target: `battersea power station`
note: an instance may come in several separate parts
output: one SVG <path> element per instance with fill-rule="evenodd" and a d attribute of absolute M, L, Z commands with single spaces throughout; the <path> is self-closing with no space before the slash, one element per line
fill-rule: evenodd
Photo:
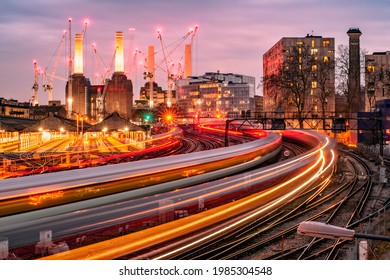
<path fill-rule="evenodd" d="M 114 72 L 111 79 L 106 79 L 97 85 L 92 85 L 89 79 L 84 76 L 83 69 L 83 34 L 75 34 L 73 72 L 70 76 L 66 84 L 66 109 L 68 117 L 83 116 L 87 116 L 92 119 L 99 120 L 115 112 L 119 113 L 122 118 L 129 119 L 131 115 L 133 100 L 133 88 L 132 81 L 128 79 L 124 72 L 124 36 L 123 32 L 116 32 L 115 39 L 116 47 L 114 61 Z"/>

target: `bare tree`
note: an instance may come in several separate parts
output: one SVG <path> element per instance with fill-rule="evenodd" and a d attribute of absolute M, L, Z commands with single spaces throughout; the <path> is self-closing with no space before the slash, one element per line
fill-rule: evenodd
<path fill-rule="evenodd" d="M 365 90 L 368 103 L 369 110 L 370 110 L 375 107 L 376 97 L 376 92 L 380 91 L 379 84 L 379 82 L 381 78 L 381 74 L 379 70 L 378 69 L 378 65 L 374 62 L 368 62 L 368 64 L 365 70 L 365 74 L 366 86 Z"/>
<path fill-rule="evenodd" d="M 295 116 L 298 120 L 300 128 L 303 128 L 303 121 L 307 112 L 312 110 L 308 110 L 310 97 L 314 79 L 313 72 L 313 65 L 315 65 L 315 57 L 311 52 L 310 46 L 302 45 L 298 47 L 295 46 L 285 52 L 283 64 L 279 68 L 277 74 L 272 74 L 269 76 L 264 77 L 264 84 L 269 88 L 269 97 L 274 103 L 276 109 L 282 109 L 288 112 L 294 112 Z"/>
<path fill-rule="evenodd" d="M 352 112 L 363 108 L 356 108 L 357 104 L 364 104 L 364 94 L 362 94 L 362 90 L 360 90 L 360 95 L 356 97 L 355 92 L 350 92 L 350 83 L 354 81 L 349 80 L 351 79 L 358 80 L 357 77 L 350 77 L 349 58 L 349 47 L 345 45 L 338 45 L 338 55 L 336 59 L 336 94 L 342 97 L 343 104 L 338 104 L 338 111 L 346 115 L 347 116 L 351 116 Z M 361 49 L 360 52 L 360 73 L 357 72 L 356 75 L 364 75 L 365 64 L 364 60 L 367 53 L 366 49 Z M 359 80 L 364 81 L 364 76 Z"/>
<path fill-rule="evenodd" d="M 352 94 L 349 94 L 349 50 L 348 46 L 344 45 L 339 45 L 337 50 L 338 54 L 336 61 L 336 94 L 343 98 L 343 104 L 336 104 L 336 110 L 345 113 L 351 111 L 351 106 L 353 97 Z"/>
<path fill-rule="evenodd" d="M 326 59 L 321 59 L 316 61 L 315 71 L 313 72 L 315 76 L 317 82 L 318 94 L 318 99 L 320 104 L 321 110 L 321 116 L 323 120 L 323 128 L 325 128 L 325 119 L 327 116 L 327 112 L 329 109 L 328 105 L 330 100 L 330 98 L 334 98 L 334 79 L 335 61 L 328 58 Z"/>
<path fill-rule="evenodd" d="M 381 100 L 389 97 L 390 81 L 390 68 L 386 68 L 381 62 L 377 63 L 379 62 L 368 55 L 366 63 L 365 75 L 366 87 L 365 93 L 368 100 L 368 105 L 370 110 L 374 108 L 377 100 Z"/>

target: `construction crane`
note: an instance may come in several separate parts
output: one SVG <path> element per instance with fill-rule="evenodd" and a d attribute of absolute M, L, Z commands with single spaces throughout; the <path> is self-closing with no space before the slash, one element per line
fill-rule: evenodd
<path fill-rule="evenodd" d="M 101 58 L 97 50 L 97 48 L 95 42 L 92 46 L 97 65 L 98 65 L 100 78 L 101 83 L 103 84 L 107 77 L 112 71 L 113 66 L 115 61 L 115 57 L 117 49 L 117 47 L 115 50 L 113 56 L 111 60 L 110 66 L 107 66 Z M 104 69 L 104 71 L 103 71 L 101 63 L 103 63 Z"/>
<path fill-rule="evenodd" d="M 100 96 L 97 97 L 97 102 L 98 112 L 99 116 L 105 117 L 106 113 L 105 104 L 106 93 L 108 88 L 109 81 L 106 77 L 111 71 L 114 64 L 117 48 L 116 46 L 111 62 L 110 67 L 105 66 L 105 71 L 104 75 L 102 70 L 100 66 L 100 73 L 102 81 L 102 84 L 104 84 L 103 90 L 100 95 Z M 98 56 L 96 56 L 97 60 L 99 62 Z M 99 65 L 101 64 L 98 62 L 98 66 Z"/>
<path fill-rule="evenodd" d="M 101 66 L 99 57 L 97 51 L 95 42 L 94 44 L 93 42 L 92 46 L 94 53 L 94 54 L 97 64 L 99 71 L 100 79 L 100 81 L 103 85 L 105 78 L 105 74 L 104 74 L 102 69 Z"/>
<path fill-rule="evenodd" d="M 73 93 L 72 84 L 72 70 L 73 66 L 72 59 L 72 47 L 71 38 L 72 34 L 71 29 L 72 18 L 68 18 L 68 23 L 69 37 L 68 35 L 69 40 L 68 51 L 69 58 L 68 59 L 68 76 L 67 97 L 66 104 L 67 116 L 69 119 L 72 115 L 73 110 L 72 106 L 73 100 L 72 91 Z"/>
<path fill-rule="evenodd" d="M 166 53 L 166 49 L 167 49 L 163 42 L 162 36 L 160 30 L 157 30 L 159 40 L 162 48 L 163 56 L 164 57 L 163 61 L 165 64 L 167 76 L 167 84 L 168 88 L 167 95 L 167 106 L 171 108 L 172 102 L 171 103 L 172 91 L 172 83 L 178 78 L 173 74 L 172 73 L 172 63 L 170 68 L 168 60 L 173 52 L 187 39 L 190 35 L 194 33 L 194 30 L 191 30 L 178 40 L 170 45 L 170 46 L 176 43 L 176 44 L 168 54 Z"/>
<path fill-rule="evenodd" d="M 64 44 L 66 39 L 67 33 L 68 32 L 64 31 L 63 34 L 62 38 L 57 48 L 50 61 L 48 66 L 45 68 L 44 73 L 44 77 L 45 81 L 43 85 L 44 92 L 48 92 L 48 100 L 52 102 L 53 96 L 53 79 L 58 77 L 56 75 L 57 66 L 58 68 L 59 59 L 61 55 Z M 48 74 L 47 70 L 53 59 L 55 60 L 52 72 Z"/>
<path fill-rule="evenodd" d="M 86 47 L 88 43 L 87 32 L 87 28 L 89 24 L 89 20 L 87 19 L 85 19 L 84 22 L 84 27 L 82 32 L 83 38 L 83 45 L 84 43 L 83 50 L 84 51 L 83 58 L 84 62 L 83 62 L 85 68 L 87 65 L 88 65 L 87 61 L 87 47 Z M 86 73 L 87 71 L 87 70 L 86 68 L 84 70 Z"/>
<path fill-rule="evenodd" d="M 191 46 L 193 46 L 193 44 L 194 38 L 198 29 L 198 26 L 196 25 L 192 33 L 191 40 Z"/>
<path fill-rule="evenodd" d="M 38 80 L 40 72 L 38 66 L 37 67 L 37 63 L 34 59 L 33 63 L 34 75 L 34 83 L 32 89 L 32 104 L 33 106 L 38 105 L 38 93 L 39 89 Z"/>

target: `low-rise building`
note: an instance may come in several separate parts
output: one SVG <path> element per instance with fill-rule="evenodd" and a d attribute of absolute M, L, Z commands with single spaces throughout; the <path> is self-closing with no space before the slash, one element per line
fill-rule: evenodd
<path fill-rule="evenodd" d="M 20 102 L 16 100 L 12 99 L 10 99 L 0 98 L 0 115 L 3 116 L 7 116 L 19 118 L 29 118 L 30 116 L 30 103 L 28 102 Z"/>
<path fill-rule="evenodd" d="M 371 111 L 375 107 L 375 103 L 378 101 L 390 98 L 390 50 L 385 52 L 374 52 L 373 54 L 365 56 L 365 77 L 366 101 L 365 108 L 366 106 L 366 111 Z"/>
<path fill-rule="evenodd" d="M 237 117 L 243 111 L 255 111 L 255 77 L 229 73 L 211 72 L 206 72 L 205 75 L 178 80 L 177 96 L 176 100 L 179 112 L 185 116 L 191 117 L 192 116 L 225 118 L 226 117 Z"/>

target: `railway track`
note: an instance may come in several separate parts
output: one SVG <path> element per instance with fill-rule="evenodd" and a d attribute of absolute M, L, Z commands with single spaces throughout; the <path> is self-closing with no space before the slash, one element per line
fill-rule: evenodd
<path fill-rule="evenodd" d="M 315 220 L 340 226 L 360 230 L 364 227 L 372 212 L 369 203 L 372 199 L 373 174 L 371 169 L 366 162 L 354 154 L 347 151 L 341 150 L 341 154 L 348 158 L 349 173 L 335 177 L 335 181 L 327 189 L 325 185 L 320 185 L 315 189 L 304 194 L 291 205 L 286 206 L 271 213 L 263 219 L 254 222 L 227 236 L 221 237 L 218 241 L 179 256 L 178 259 L 310 259 L 332 259 L 345 258 L 349 248 L 345 246 L 351 244 L 342 240 L 333 241 L 316 238 L 307 241 L 307 237 L 297 236 L 296 230 L 300 222 L 306 220 Z M 389 203 L 390 199 L 386 199 L 381 207 Z M 284 148 L 296 151 L 296 147 L 290 147 Z M 373 202 L 371 206 L 377 203 Z"/>
<path fill-rule="evenodd" d="M 64 170 L 68 169 L 100 165 L 112 164 L 168 156 L 178 154 L 183 154 L 224 147 L 222 137 L 199 137 L 199 135 L 188 134 L 183 137 L 177 137 L 159 148 L 151 148 L 144 151 L 132 149 L 129 145 L 116 145 L 107 139 L 90 139 L 86 145 L 82 139 L 77 139 L 66 147 L 66 152 L 59 152 L 58 149 L 65 146 L 64 140 L 60 140 L 49 143 L 42 148 L 36 149 L 29 152 L 17 153 L 5 153 L 0 156 L 10 161 L 11 168 L 9 174 L 2 177 L 16 177 Z M 43 148 L 47 149 L 42 152 Z"/>

